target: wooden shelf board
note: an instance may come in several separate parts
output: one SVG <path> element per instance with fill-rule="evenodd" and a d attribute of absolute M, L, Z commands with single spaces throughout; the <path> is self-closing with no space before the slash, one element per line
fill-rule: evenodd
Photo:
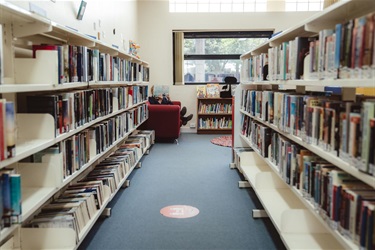
<path fill-rule="evenodd" d="M 239 168 L 241 169 L 243 174 L 248 182 L 253 186 L 255 186 L 255 178 L 258 173 L 265 172 L 271 172 L 272 170 L 266 164 L 262 165 L 257 165 L 253 164 L 255 165 L 241 165 Z"/>
<path fill-rule="evenodd" d="M 328 87 L 351 88 L 356 88 L 358 87 L 371 88 L 375 87 L 375 79 L 327 79 L 325 80 L 288 80 L 266 81 L 246 81 L 240 84 L 247 85 L 271 85 L 294 86 L 303 86 L 318 87 L 316 86 L 323 87 Z"/>
<path fill-rule="evenodd" d="M 281 216 L 285 210 L 294 209 L 306 209 L 301 201 L 292 193 L 290 189 L 286 188 L 281 189 L 254 189 L 258 197 L 267 213 L 273 222 L 278 231 L 280 231 L 281 225 Z"/>
<path fill-rule="evenodd" d="M 281 237 L 283 241 L 288 248 L 289 249 L 343 249 L 343 246 L 336 240 L 333 237 L 330 233 L 325 233 L 303 234 L 291 234 L 281 233 Z"/>
<path fill-rule="evenodd" d="M 20 226 L 19 224 L 15 224 L 10 227 L 2 228 L 4 229 L 0 230 L 0 242 L 4 241 L 6 239 L 13 234 L 14 234 L 14 233 Z"/>
<path fill-rule="evenodd" d="M 324 29 L 330 29 L 334 28 L 337 23 L 344 23 L 349 20 L 358 17 L 362 16 L 375 10 L 375 1 L 371 0 L 359 0 L 361 1 L 353 0 L 342 0 L 328 7 L 323 11 L 309 18 L 306 22 L 305 30 L 308 30 L 312 32 L 317 32 Z"/>
<path fill-rule="evenodd" d="M 88 83 L 67 83 L 65 84 L 54 85 L 52 84 L 6 84 L 0 85 L 0 93 L 16 93 L 27 92 L 48 91 L 53 91 L 71 89 L 88 87 Z"/>
<path fill-rule="evenodd" d="M 50 198 L 54 195 L 57 190 L 57 188 L 49 187 L 22 187 L 22 219 L 23 221 L 27 220 L 30 215 L 31 215 L 42 205 Z"/>
<path fill-rule="evenodd" d="M 0 20 L 6 22 L 6 21 L 10 22 L 21 23 L 28 23 L 39 22 L 51 25 L 51 23 L 48 19 L 36 14 L 30 12 L 22 8 L 10 3 L 3 1 L 1 2 L 0 3 L 0 11 L 2 14 L 0 18 Z M 5 15 L 9 13 L 9 16 Z M 6 19 L 9 17 L 9 20 Z"/>
<path fill-rule="evenodd" d="M 0 162 L 0 169 L 9 165 L 17 162 L 22 159 L 50 146 L 54 144 L 51 140 L 45 139 L 33 139 L 35 140 L 27 141 L 21 141 L 17 142 L 16 147 L 16 153 L 15 157 L 6 159 L 6 160 Z"/>

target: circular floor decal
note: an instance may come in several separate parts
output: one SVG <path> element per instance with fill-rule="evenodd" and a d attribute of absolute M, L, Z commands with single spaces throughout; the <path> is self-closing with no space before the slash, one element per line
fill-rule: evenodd
<path fill-rule="evenodd" d="M 196 208 L 191 206 L 181 205 L 171 205 L 173 206 L 168 206 L 161 209 L 160 212 L 163 215 L 170 218 L 179 218 L 177 219 L 184 218 L 190 218 L 195 216 L 199 214 L 199 210 Z"/>

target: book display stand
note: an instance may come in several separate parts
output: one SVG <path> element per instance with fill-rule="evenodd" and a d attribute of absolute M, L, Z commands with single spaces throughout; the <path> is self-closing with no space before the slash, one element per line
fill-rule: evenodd
<path fill-rule="evenodd" d="M 0 160 L 0 177 L 8 173 L 20 176 L 22 180 L 18 192 L 21 198 L 22 213 L 9 225 L 3 225 L 3 206 L 0 207 L 0 248 L 11 249 L 77 249 L 99 217 L 103 215 L 110 216 L 110 211 L 106 207 L 120 189 L 129 186 L 128 178 L 134 169 L 141 166 L 140 160 L 149 150 L 154 141 L 153 131 L 140 132 L 136 129 L 148 118 L 147 101 L 149 69 L 149 64 L 140 59 L 103 42 L 25 10 L 7 2 L 0 2 L 0 37 L 1 65 L 0 93 L 3 99 L 14 104 L 15 153 Z M 46 228 L 34 228 L 29 225 L 45 207 L 60 197 L 67 189 L 84 181 L 110 158 L 117 154 L 122 160 L 107 182 L 100 190 L 100 202 L 97 206 L 89 208 L 83 224 L 77 219 L 75 229 L 54 227 Z M 62 46 L 79 46 L 86 51 L 94 51 L 111 63 L 112 69 L 104 76 L 99 63 L 89 62 L 89 56 L 83 58 L 83 66 L 80 70 L 83 76 L 80 81 L 70 81 L 60 82 L 62 74 L 62 54 L 56 50 L 35 50 L 35 58 L 29 56 L 33 53 L 31 45 L 51 44 Z M 38 95 L 54 96 L 61 99 L 53 103 L 56 113 L 52 114 L 47 111 L 30 113 L 28 108 L 34 105 L 35 109 L 46 106 L 27 102 L 27 97 Z M 1 130 L 7 126 L 5 115 L 0 117 Z M 1 150 L 6 150 L 5 138 L 0 136 Z M 61 108 L 60 100 L 65 98 L 66 107 Z M 56 152 L 44 153 L 53 148 L 58 148 Z M 96 175 L 91 178 L 103 178 Z"/>
<path fill-rule="evenodd" d="M 253 211 L 254 218 L 266 214 L 271 220 L 285 245 L 289 249 L 372 249 L 374 240 L 372 233 L 374 222 L 372 205 L 375 192 L 375 176 L 372 169 L 372 161 L 375 150 L 372 143 L 362 145 L 372 133 L 365 134 L 374 118 L 374 111 L 367 111 L 371 118 L 366 118 L 365 102 L 373 103 L 365 98 L 358 101 L 358 88 L 369 90 L 365 95 L 374 91 L 375 86 L 374 61 L 367 67 L 354 66 L 349 69 L 337 64 L 333 66 L 335 52 L 333 46 L 344 46 L 326 34 L 335 34 L 336 40 L 347 23 L 353 22 L 354 36 L 360 32 L 358 24 L 369 25 L 371 31 L 364 32 L 362 37 L 357 35 L 357 46 L 353 51 L 360 51 L 362 46 L 370 46 L 373 55 L 375 49 L 374 44 L 368 45 L 360 42 L 363 37 L 373 37 L 375 1 L 353 1 L 348 0 L 337 2 L 311 18 L 280 33 L 261 46 L 242 55 L 241 85 L 235 90 L 234 139 L 234 165 L 243 175 L 254 191 L 265 211 Z M 348 143 L 356 142 L 362 150 L 362 159 L 347 155 L 345 150 L 342 123 L 346 119 L 341 108 L 342 118 L 331 107 L 334 97 L 337 103 L 358 103 L 361 110 L 357 116 L 368 120 L 362 120 L 361 135 L 351 134 Z M 322 98 L 324 104 L 314 106 L 311 112 L 317 112 L 312 120 L 305 115 L 309 112 L 307 96 L 330 91 L 327 87 L 334 87 L 335 92 L 326 99 Z M 309 39 L 308 55 L 296 64 L 292 60 L 296 55 L 290 53 L 299 37 Z M 323 49 L 321 61 L 316 64 L 326 66 L 314 72 L 313 50 L 317 40 Z M 265 81 L 261 71 L 266 64 L 270 72 Z M 302 77 L 293 67 L 304 63 Z M 354 120 L 350 120 L 353 128 L 348 134 L 356 132 L 354 128 Z M 299 97 L 306 103 L 293 102 Z M 333 123 L 330 117 L 339 118 Z M 299 115 L 301 111 L 306 111 L 301 118 Z M 323 116 L 334 112 L 335 116 Z M 239 183 L 240 187 L 248 187 L 243 183 Z M 314 124 L 309 132 L 309 124 Z"/>

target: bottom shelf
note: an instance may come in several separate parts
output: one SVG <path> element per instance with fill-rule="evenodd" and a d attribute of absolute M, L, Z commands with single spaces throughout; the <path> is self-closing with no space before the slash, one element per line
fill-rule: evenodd
<path fill-rule="evenodd" d="M 320 221 L 316 217 L 293 191 L 256 152 L 242 152 L 240 155 L 240 164 L 238 168 L 245 178 L 252 186 L 257 196 L 275 227 L 279 233 L 281 238 L 288 249 L 346 249 L 345 244 L 339 241 L 327 227 Z"/>
<path fill-rule="evenodd" d="M 332 235 L 327 233 L 305 234 L 301 234 L 295 233 L 297 234 L 281 234 L 281 237 L 285 245 L 286 244 L 287 245 L 289 249 L 343 249 L 343 247 L 336 241 L 332 241 Z"/>
<path fill-rule="evenodd" d="M 197 134 L 231 134 L 232 130 L 230 129 L 197 129 Z"/>

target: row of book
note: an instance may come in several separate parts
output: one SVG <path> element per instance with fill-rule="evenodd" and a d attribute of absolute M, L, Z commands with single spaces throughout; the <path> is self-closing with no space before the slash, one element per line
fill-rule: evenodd
<path fill-rule="evenodd" d="M 58 54 L 58 83 L 61 84 L 69 82 L 88 82 L 92 81 L 96 82 L 101 81 L 126 81 L 130 82 L 135 81 L 149 81 L 149 68 L 145 67 L 141 64 L 134 61 L 128 60 L 114 56 L 109 55 L 111 54 L 101 52 L 97 49 L 92 49 L 85 46 L 63 44 L 65 45 L 44 44 L 39 45 L 33 45 L 32 48 L 34 58 L 38 58 L 39 52 L 51 51 Z"/>
<path fill-rule="evenodd" d="M 0 231 L 5 227 L 9 227 L 15 224 L 21 223 L 22 217 L 22 208 L 21 203 L 22 205 L 21 182 L 21 176 L 16 173 L 15 169 L 11 168 L 2 168 L 0 171 Z"/>
<path fill-rule="evenodd" d="M 212 118 L 199 118 L 198 121 L 198 129 L 231 129 L 232 127 L 232 120 L 224 117 L 220 118 L 214 117 L 210 117 Z"/>
<path fill-rule="evenodd" d="M 78 133 L 50 147 L 22 160 L 22 162 L 43 162 L 43 156 L 50 154 L 62 154 L 62 175 L 64 179 L 70 176 L 83 167 L 87 163 L 97 155 L 105 151 L 118 140 L 122 138 L 133 128 L 139 124 L 133 122 L 134 110 L 130 110 L 114 117 L 112 117 Z M 142 109 L 146 108 L 146 104 L 137 108 L 142 114 Z"/>
<path fill-rule="evenodd" d="M 360 170 L 371 175 L 375 174 L 374 168 L 375 158 L 374 154 L 375 128 L 375 100 L 364 96 L 357 96 L 357 101 L 341 101 L 338 96 L 331 95 L 330 93 L 316 93 L 312 92 L 303 95 L 292 92 L 244 90 L 242 93 L 241 108 L 252 116 L 268 123 L 270 126 L 289 134 L 299 137 L 306 143 L 316 145 L 322 149 L 335 155 L 348 162 Z"/>
<path fill-rule="evenodd" d="M 320 31 L 316 37 L 297 37 L 293 40 L 284 42 L 277 46 L 268 49 L 268 53 L 263 53 L 259 55 L 243 60 L 243 72 L 244 80 L 255 81 L 272 80 L 321 79 L 346 79 L 350 78 L 359 79 L 372 79 L 375 75 L 375 36 L 374 38 L 375 12 L 367 15 L 350 20 L 344 23 L 338 23 L 334 29 L 325 29 Z M 304 72 L 304 66 L 306 66 L 306 72 Z M 305 57 L 309 55 L 308 59 Z"/>
<path fill-rule="evenodd" d="M 198 113 L 205 114 L 203 113 L 218 114 L 228 114 L 232 113 L 232 104 L 220 103 L 207 104 L 202 102 L 199 102 L 198 111 Z"/>
<path fill-rule="evenodd" d="M 76 232 L 76 243 L 81 239 L 82 233 L 87 225 L 94 222 L 98 215 L 98 211 L 102 209 L 107 203 L 109 199 L 115 195 L 117 191 L 135 166 L 139 161 L 145 151 L 153 142 L 155 135 L 153 130 L 137 130 L 134 134 L 130 135 L 118 148 L 105 159 L 101 160 L 98 164 L 92 167 L 89 171 L 84 174 L 85 176 L 71 184 L 50 202 L 42 207 L 36 215 L 26 221 L 25 226 L 35 228 L 70 228 Z"/>
<path fill-rule="evenodd" d="M 374 219 L 375 207 L 375 190 L 347 173 L 297 144 L 289 140 L 265 125 L 253 120 L 249 120 L 250 129 L 246 131 L 242 131 L 243 135 L 248 138 L 255 149 L 272 164 L 281 177 L 287 184 L 292 186 L 299 190 L 302 196 L 308 200 L 327 223 L 332 228 L 339 231 L 342 235 L 363 249 L 373 249 L 375 246 L 373 239 L 373 234 L 375 227 Z"/>
<path fill-rule="evenodd" d="M 82 90 L 57 94 L 49 94 L 27 95 L 25 98 L 26 107 L 23 108 L 27 113 L 47 113 L 52 115 L 55 120 L 56 126 L 56 136 L 68 132 L 81 126 L 88 122 L 92 121 L 99 117 L 107 115 L 115 111 L 128 108 L 138 103 L 145 101 L 147 97 L 148 86 L 127 86 L 123 87 L 97 89 Z M 22 111 L 22 107 L 20 104 L 20 110 Z"/>
<path fill-rule="evenodd" d="M 8 158 L 14 157 L 16 153 L 16 136 L 15 113 L 15 107 L 14 102 L 4 99 L 0 99 L 0 161 L 4 160 Z"/>

